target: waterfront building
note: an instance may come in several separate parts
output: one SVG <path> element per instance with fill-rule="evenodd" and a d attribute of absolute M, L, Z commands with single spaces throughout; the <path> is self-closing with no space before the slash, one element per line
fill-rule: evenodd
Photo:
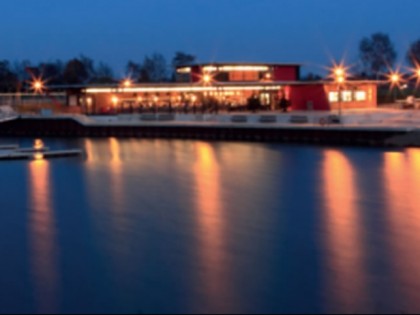
<path fill-rule="evenodd" d="M 107 85 L 95 85 L 61 86 L 49 87 L 50 92 L 60 90 L 65 92 L 66 105 L 74 112 L 78 111 L 91 114 L 101 114 L 149 111 L 149 110 L 196 111 L 211 109 L 234 111 L 246 110 L 250 98 L 258 98 L 263 110 L 277 110 L 280 99 L 284 98 L 289 102 L 291 110 L 332 110 L 337 109 L 372 108 L 377 107 L 377 81 L 359 81 L 347 80 L 345 84 L 339 84 L 334 80 L 305 81 L 300 78 L 301 65 L 297 64 L 234 63 L 206 63 L 179 67 L 176 70 L 176 82 L 139 84 L 126 80 L 119 84 Z"/>

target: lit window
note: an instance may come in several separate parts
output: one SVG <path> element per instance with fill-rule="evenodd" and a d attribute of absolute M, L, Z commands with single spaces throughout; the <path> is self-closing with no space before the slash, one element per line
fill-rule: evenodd
<path fill-rule="evenodd" d="M 329 101 L 332 102 L 338 102 L 339 100 L 339 96 L 338 92 L 330 92 L 329 95 Z"/>
<path fill-rule="evenodd" d="M 191 68 L 189 67 L 185 67 L 183 68 L 179 68 L 177 71 L 177 73 L 183 74 L 186 73 L 191 73 Z"/>
<path fill-rule="evenodd" d="M 363 102 L 361 101 L 366 101 L 367 99 L 367 93 L 364 91 L 357 91 L 355 94 L 355 100 L 358 101 Z"/>
<path fill-rule="evenodd" d="M 342 100 L 345 102 L 352 102 L 353 100 L 353 95 L 352 91 L 343 91 L 342 94 Z"/>

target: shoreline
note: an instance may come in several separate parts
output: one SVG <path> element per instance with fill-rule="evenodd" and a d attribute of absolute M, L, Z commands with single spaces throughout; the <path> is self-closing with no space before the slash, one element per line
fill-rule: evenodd
<path fill-rule="evenodd" d="M 248 122 L 194 121 L 140 121 L 137 116 L 125 115 L 121 117 L 111 116 L 98 119 L 80 115 L 66 115 L 45 117 L 41 116 L 21 116 L 0 122 L 0 137 L 37 137 L 72 138 L 91 137 L 148 138 L 205 140 L 224 141 L 243 141 L 289 143 L 301 143 L 325 145 L 363 146 L 384 147 L 420 147 L 420 130 L 414 125 L 400 125 L 386 126 L 379 124 L 369 124 L 361 125 L 353 124 L 320 126 L 312 123 L 259 123 L 254 120 L 267 114 L 248 114 Z M 285 117 L 303 115 L 300 113 L 292 113 Z M 236 115 L 222 116 L 217 117 L 232 117 Z"/>

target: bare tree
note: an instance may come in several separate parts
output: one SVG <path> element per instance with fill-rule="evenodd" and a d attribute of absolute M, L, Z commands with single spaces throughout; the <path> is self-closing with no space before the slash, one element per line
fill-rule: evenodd
<path fill-rule="evenodd" d="M 419 67 L 420 65 L 420 39 L 411 44 L 408 50 L 406 58 L 407 58 L 407 62 L 412 66 L 415 67 Z"/>
<path fill-rule="evenodd" d="M 94 76 L 90 81 L 90 83 L 103 84 L 110 84 L 115 83 L 114 74 L 114 73 L 111 67 L 105 63 L 104 62 L 100 62 L 96 68 L 94 70 Z"/>
<path fill-rule="evenodd" d="M 387 71 L 389 67 L 392 67 L 395 63 L 397 57 L 397 53 L 394 45 L 389 36 L 389 35 L 382 33 L 376 33 L 371 36 L 363 38 L 361 42 L 359 47 L 360 57 L 365 73 L 370 77 L 379 78 L 380 74 Z"/>
<path fill-rule="evenodd" d="M 126 75 L 135 81 L 138 82 L 141 80 L 142 70 L 142 65 L 133 61 L 130 60 L 127 64 L 126 67 Z"/>
<path fill-rule="evenodd" d="M 155 52 L 151 57 L 146 56 L 143 62 L 141 70 L 141 76 L 140 80 L 143 82 L 164 82 L 168 80 L 168 69 L 166 60 L 164 56 Z"/>

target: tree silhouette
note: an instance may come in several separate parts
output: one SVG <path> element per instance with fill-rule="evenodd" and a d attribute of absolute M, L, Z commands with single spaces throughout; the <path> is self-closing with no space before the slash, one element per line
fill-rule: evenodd
<path fill-rule="evenodd" d="M 146 56 L 143 62 L 141 70 L 141 75 L 140 82 L 164 82 L 168 80 L 167 76 L 168 72 L 166 60 L 162 54 L 155 53 L 150 57 Z"/>
<path fill-rule="evenodd" d="M 407 62 L 412 66 L 415 67 L 419 67 L 420 65 L 420 39 L 411 44 L 408 50 L 406 58 L 407 58 Z"/>
<path fill-rule="evenodd" d="M 17 76 L 11 69 L 9 61 L 5 60 L 1 61 L 0 62 L 0 91 L 3 92 L 11 92 L 16 91 L 17 87 L 18 87 L 19 81 Z"/>
<path fill-rule="evenodd" d="M 89 77 L 89 74 L 84 63 L 78 59 L 73 59 L 69 61 L 65 67 L 63 75 L 64 82 L 68 84 L 85 84 Z"/>
<path fill-rule="evenodd" d="M 100 62 L 98 66 L 95 69 L 93 78 L 92 79 L 91 78 L 89 83 L 102 84 L 110 84 L 115 83 L 114 74 L 112 68 L 108 65 L 106 63 Z"/>
<path fill-rule="evenodd" d="M 130 78 L 136 82 L 137 82 L 141 81 L 142 71 L 142 65 L 133 61 L 130 60 L 127 64 L 126 67 L 126 75 Z"/>
<path fill-rule="evenodd" d="M 38 68 L 41 76 L 42 78 L 46 79 L 48 84 L 55 85 L 63 84 L 64 83 L 63 76 L 64 65 L 62 61 L 58 60 L 54 62 L 41 63 Z"/>
<path fill-rule="evenodd" d="M 174 69 L 181 66 L 187 66 L 192 64 L 195 63 L 196 59 L 196 57 L 190 54 L 189 54 L 182 52 L 176 52 L 176 53 L 172 60 L 172 66 Z"/>
<path fill-rule="evenodd" d="M 390 38 L 389 35 L 382 33 L 375 33 L 370 37 L 366 37 L 361 40 L 359 48 L 360 56 L 361 61 L 365 72 L 369 77 L 379 78 L 380 74 L 388 71 L 388 68 L 393 66 L 395 62 L 397 57 L 397 53 L 395 47 Z"/>

